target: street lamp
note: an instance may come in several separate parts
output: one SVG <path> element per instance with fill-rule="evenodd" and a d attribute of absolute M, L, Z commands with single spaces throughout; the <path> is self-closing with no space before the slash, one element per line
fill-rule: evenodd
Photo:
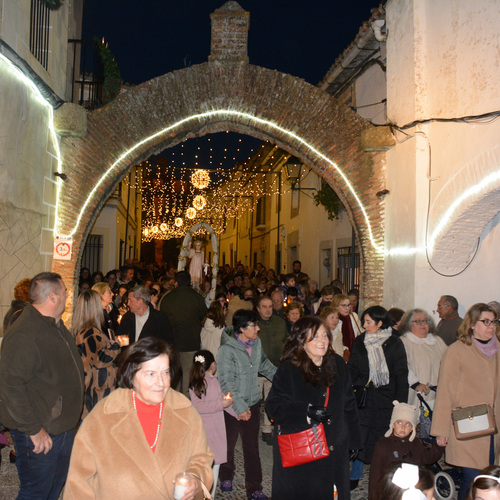
<path fill-rule="evenodd" d="M 287 178 L 291 185 L 291 190 L 299 190 L 297 191 L 306 190 L 317 190 L 314 188 L 302 188 L 298 186 L 300 182 L 301 176 L 301 171 L 304 164 L 298 158 L 294 156 L 290 156 L 285 164 L 287 174 Z"/>

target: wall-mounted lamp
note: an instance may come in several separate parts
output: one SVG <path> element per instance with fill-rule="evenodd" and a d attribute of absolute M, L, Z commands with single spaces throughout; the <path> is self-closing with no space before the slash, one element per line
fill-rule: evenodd
<path fill-rule="evenodd" d="M 301 177 L 301 171 L 304 164 L 297 158 L 291 155 L 285 164 L 287 176 L 288 181 L 291 183 L 291 190 L 316 190 L 316 188 L 304 188 L 298 187 Z"/>
<path fill-rule="evenodd" d="M 59 177 L 64 181 L 66 181 L 68 180 L 68 176 L 66 174 L 58 172 L 54 172 L 54 176 Z"/>

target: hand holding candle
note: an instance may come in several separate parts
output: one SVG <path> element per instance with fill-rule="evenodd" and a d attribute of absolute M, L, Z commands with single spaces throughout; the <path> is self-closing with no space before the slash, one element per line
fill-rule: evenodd
<path fill-rule="evenodd" d="M 190 500 L 194 498 L 198 490 L 198 483 L 191 474 L 184 472 L 176 475 L 175 481 L 174 494 L 174 500 Z"/>
<path fill-rule="evenodd" d="M 230 392 L 228 392 L 222 397 L 223 407 L 223 408 L 227 408 L 231 406 L 232 405 L 234 401 Z"/>
<path fill-rule="evenodd" d="M 120 335 L 116 337 L 116 342 L 117 340 L 121 347 L 128 346 L 129 344 L 129 337 L 126 335 Z"/>

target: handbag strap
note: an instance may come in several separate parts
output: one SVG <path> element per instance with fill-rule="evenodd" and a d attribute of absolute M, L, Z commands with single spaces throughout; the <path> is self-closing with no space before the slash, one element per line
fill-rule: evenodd
<path fill-rule="evenodd" d="M 330 387 L 327 387 L 327 391 L 326 396 L 324 407 L 326 408 L 328 404 L 330 391 Z"/>

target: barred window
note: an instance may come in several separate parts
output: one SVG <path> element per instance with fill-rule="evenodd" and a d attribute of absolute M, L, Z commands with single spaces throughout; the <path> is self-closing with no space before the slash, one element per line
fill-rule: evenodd
<path fill-rule="evenodd" d="M 50 20 L 50 9 L 43 3 L 39 0 L 31 0 L 30 36 L 30 51 L 47 71 L 48 69 L 49 42 Z"/>

